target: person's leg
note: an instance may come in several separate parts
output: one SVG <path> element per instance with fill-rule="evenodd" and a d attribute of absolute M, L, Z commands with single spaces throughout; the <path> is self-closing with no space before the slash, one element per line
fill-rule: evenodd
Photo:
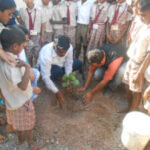
<path fill-rule="evenodd" d="M 32 146 L 33 142 L 32 130 L 29 130 L 25 132 L 26 134 L 26 136 L 29 146 Z"/>
<path fill-rule="evenodd" d="M 51 78 L 53 81 L 56 80 L 64 75 L 64 70 L 58 66 L 57 65 L 53 65 L 51 69 Z"/>
<path fill-rule="evenodd" d="M 84 49 L 83 56 L 83 64 L 86 64 L 87 56 L 86 58 L 87 50 L 87 36 L 88 26 L 85 25 L 83 29 L 82 28 L 82 32 L 83 46 L 83 51 Z"/>
<path fill-rule="evenodd" d="M 18 144 L 22 144 L 24 142 L 23 133 L 22 131 L 16 131 L 16 132 L 18 139 Z"/>
<path fill-rule="evenodd" d="M 125 110 L 127 111 L 125 112 L 129 111 L 132 105 L 133 96 L 133 92 L 129 90 L 129 86 L 127 84 L 126 86 L 126 90 L 127 98 L 128 106 Z"/>
<path fill-rule="evenodd" d="M 137 109 L 140 103 L 142 94 L 141 92 L 134 92 L 133 94 L 133 98 L 132 105 L 130 109 L 130 111 L 133 111 Z"/>
<path fill-rule="evenodd" d="M 82 67 L 82 62 L 81 61 L 77 59 L 73 59 L 73 71 L 76 71 L 81 69 Z"/>
<path fill-rule="evenodd" d="M 77 58 L 78 59 L 80 55 L 81 51 L 81 32 L 80 25 L 77 25 L 76 38 L 76 45 L 75 54 L 75 58 Z"/>

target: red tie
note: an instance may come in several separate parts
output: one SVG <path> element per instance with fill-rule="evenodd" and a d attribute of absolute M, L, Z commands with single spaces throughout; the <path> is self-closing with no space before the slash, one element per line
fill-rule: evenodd
<path fill-rule="evenodd" d="M 36 17 L 36 11 L 35 9 L 34 20 L 33 22 L 32 19 L 31 12 L 28 11 L 28 8 L 27 11 L 29 18 L 29 30 L 33 30 L 34 28 L 35 21 Z"/>
<path fill-rule="evenodd" d="M 119 12 L 120 5 L 118 5 L 117 10 L 116 8 L 115 13 L 111 23 L 111 26 L 115 24 L 117 21 L 117 19 Z"/>
<path fill-rule="evenodd" d="M 70 14 L 69 5 L 67 5 L 67 24 L 70 25 Z"/>

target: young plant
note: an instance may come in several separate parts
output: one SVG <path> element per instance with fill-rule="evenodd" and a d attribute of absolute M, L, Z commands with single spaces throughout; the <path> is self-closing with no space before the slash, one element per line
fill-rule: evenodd
<path fill-rule="evenodd" d="M 72 86 L 76 86 L 80 85 L 79 79 L 78 81 L 75 74 L 75 72 L 73 72 L 68 75 L 65 74 L 62 78 L 62 82 L 63 80 L 62 85 L 64 87 L 66 87 L 71 84 Z"/>

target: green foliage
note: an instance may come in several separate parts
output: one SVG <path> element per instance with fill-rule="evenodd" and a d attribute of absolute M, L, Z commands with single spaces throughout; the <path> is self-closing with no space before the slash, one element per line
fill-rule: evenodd
<path fill-rule="evenodd" d="M 66 87 L 70 84 L 74 86 L 79 86 L 80 84 L 79 80 L 77 80 L 75 72 L 73 72 L 68 75 L 65 74 L 62 78 L 62 82 L 63 80 L 62 85 L 64 87 Z"/>

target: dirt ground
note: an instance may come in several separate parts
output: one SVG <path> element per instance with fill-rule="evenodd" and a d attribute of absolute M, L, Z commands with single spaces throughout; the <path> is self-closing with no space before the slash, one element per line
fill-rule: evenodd
<path fill-rule="evenodd" d="M 77 94 L 74 89 L 74 94 L 67 94 L 63 91 L 66 97 L 66 109 L 61 109 L 56 106 L 55 102 L 55 98 L 52 93 L 45 88 L 44 84 L 41 80 L 39 87 L 42 87 L 42 93 L 37 100 L 36 105 L 36 117 L 37 121 L 36 126 L 34 132 L 34 138 L 42 142 L 44 146 L 44 143 L 48 143 L 59 146 L 67 147 L 68 150 L 124 150 L 120 140 L 121 134 L 121 122 L 125 114 L 117 113 L 120 109 L 124 108 L 127 104 L 125 98 L 124 89 L 120 88 L 110 96 L 112 97 L 106 98 L 109 96 L 104 96 L 102 92 L 100 92 L 96 95 L 91 103 L 87 105 L 83 105 L 83 95 Z"/>

